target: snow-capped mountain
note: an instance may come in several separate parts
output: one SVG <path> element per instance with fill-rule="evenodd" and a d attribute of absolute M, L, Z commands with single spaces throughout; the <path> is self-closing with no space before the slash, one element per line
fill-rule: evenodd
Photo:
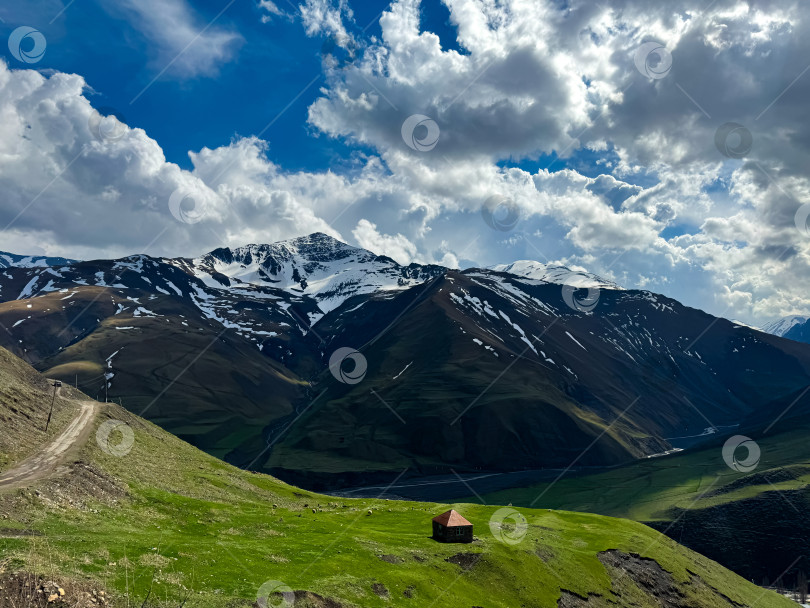
<path fill-rule="evenodd" d="M 89 393 L 105 386 L 110 395 L 198 446 L 233 462 L 293 478 L 293 471 L 332 486 L 407 463 L 415 470 L 504 470 L 565 466 L 592 443 L 579 464 L 615 464 L 686 445 L 704 433 L 706 417 L 721 427 L 741 424 L 758 410 L 799 393 L 810 380 L 810 348 L 684 307 L 675 300 L 645 291 L 628 290 L 583 271 L 525 261 L 489 269 L 452 270 L 438 266 L 407 265 L 319 234 L 277 243 L 216 250 L 196 258 L 162 259 L 141 255 L 44 267 L 8 267 L 0 272 L 0 343 L 53 377 L 76 380 Z M 365 374 L 360 382 L 342 382 L 329 358 L 347 348 L 362 352 Z M 321 480 L 324 458 L 332 472 Z"/>
<path fill-rule="evenodd" d="M 136 255 L 116 260 L 101 260 L 60 264 L 53 266 L 13 266 L 0 280 L 0 300 L 18 300 L 84 286 L 92 286 L 121 291 L 121 298 L 135 290 L 147 290 L 154 294 L 178 296 L 187 300 L 207 319 L 230 329 L 261 347 L 271 338 L 283 336 L 292 328 L 299 334 L 306 335 L 326 313 L 339 307 L 348 299 L 363 295 L 385 298 L 437 276 L 447 270 L 439 266 L 399 265 L 393 260 L 341 242 L 322 233 L 315 234 L 268 245 L 250 245 L 234 249 L 221 248 L 197 258 L 154 258 L 144 255 Z M 124 312 L 134 306 L 122 304 Z"/>
<path fill-rule="evenodd" d="M 439 274 L 445 270 L 440 266 L 400 265 L 390 258 L 374 254 L 366 250 L 348 245 L 322 233 L 315 234 L 267 245 L 250 245 L 234 249 L 223 248 L 191 261 L 190 271 L 210 287 L 219 288 L 225 287 L 250 291 L 250 286 L 271 287 L 295 294 L 313 298 L 321 312 L 325 314 L 338 307 L 349 298 L 356 295 L 407 289 Z M 179 265 L 188 268 L 183 260 Z"/>
<path fill-rule="evenodd" d="M 567 285 L 579 288 L 622 289 L 619 285 L 581 269 L 571 269 L 563 265 L 545 264 L 531 260 L 521 260 L 508 264 L 492 265 L 490 269 L 535 280 L 544 283 L 550 283 L 562 285 Z"/>
<path fill-rule="evenodd" d="M 0 268 L 5 268 L 13 266 L 17 267 L 26 268 L 58 266 L 74 263 L 76 261 L 60 257 L 34 256 L 25 256 L 4 252 L 0 252 Z"/>
<path fill-rule="evenodd" d="M 793 315 L 791 316 L 787 316 L 767 324 L 761 328 L 764 332 L 783 337 L 796 327 L 803 325 L 810 319 L 810 317 L 805 316 Z"/>
<path fill-rule="evenodd" d="M 449 271 L 426 286 L 411 290 L 391 302 L 368 301 L 362 317 L 341 308 L 324 318 L 318 327 L 329 348 L 350 343 L 361 351 L 369 365 L 363 383 L 347 386 L 320 380 L 328 394 L 285 434 L 271 459 L 272 468 L 283 478 L 327 484 L 363 483 L 372 466 L 356 468 L 358 459 L 367 459 L 383 470 L 389 462 L 406 462 L 429 469 L 439 462 L 491 471 L 566 466 L 575 460 L 583 466 L 602 465 L 687 447 L 722 430 L 744 425 L 753 412 L 798 391 L 810 381 L 810 349 L 687 307 L 667 297 L 645 291 L 602 289 L 595 306 L 573 307 L 561 285 L 484 269 Z M 331 474 L 321 475 L 318 464 L 328 453 Z M 706 418 L 719 426 L 706 433 Z M 342 479 L 334 481 L 334 471 L 343 471 Z M 594 447 L 580 454 L 593 441 Z"/>

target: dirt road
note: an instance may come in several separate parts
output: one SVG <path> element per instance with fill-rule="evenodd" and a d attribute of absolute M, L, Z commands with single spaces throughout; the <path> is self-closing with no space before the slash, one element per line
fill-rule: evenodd
<path fill-rule="evenodd" d="M 0 490 L 25 486 L 36 480 L 49 476 L 66 460 L 68 453 L 71 448 L 83 445 L 92 430 L 92 424 L 97 412 L 96 403 L 90 401 L 78 402 L 81 409 L 65 430 L 49 444 L 37 453 L 25 459 L 9 470 L 0 474 Z"/>

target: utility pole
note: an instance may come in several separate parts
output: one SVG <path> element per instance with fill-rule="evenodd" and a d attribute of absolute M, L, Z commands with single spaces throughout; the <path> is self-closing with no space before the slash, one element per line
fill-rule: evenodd
<path fill-rule="evenodd" d="M 49 423 L 50 423 L 53 411 L 57 389 L 56 382 L 53 383 L 54 390 L 52 399 L 52 403 L 50 409 L 48 418 L 46 423 L 45 432 L 47 432 L 49 427 Z"/>

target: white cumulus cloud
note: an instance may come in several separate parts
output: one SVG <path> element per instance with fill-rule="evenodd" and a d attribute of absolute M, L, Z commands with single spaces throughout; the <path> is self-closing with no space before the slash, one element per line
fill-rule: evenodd
<path fill-rule="evenodd" d="M 788 313 L 810 313 L 810 238 L 795 226 L 795 213 L 809 199 L 810 123 L 805 119 L 810 73 L 803 74 L 810 49 L 807 18 L 791 0 L 731 2 L 707 6 L 702 0 L 589 2 L 445 0 L 458 45 L 449 49 L 423 25 L 418 0 L 395 0 L 380 17 L 381 36 L 358 40 L 350 7 L 344 0 L 306 0 L 299 9 L 306 32 L 348 47 L 356 60 L 340 67 L 325 63 L 327 82 L 309 106 L 308 124 L 321 135 L 364 144 L 363 161 L 349 172 L 290 171 L 266 159 L 267 142 L 251 137 L 234 139 L 228 146 L 190 151 L 191 172 L 166 161 L 160 145 L 139 129 L 128 129 L 115 141 L 100 140 L 88 126 L 94 117 L 81 76 L 0 68 L 0 226 L 6 247 L 27 254 L 26 242 L 50 253 L 80 257 L 120 255 L 144 250 L 165 255 L 195 255 L 218 246 L 272 241 L 319 230 L 401 261 L 438 262 L 450 266 L 488 265 L 521 259 L 560 260 L 633 287 L 660 291 L 711 312 L 757 324 Z M 171 19 L 154 27 L 163 56 L 187 44 L 201 25 L 182 0 L 171 0 L 159 9 Z M 212 26 L 201 48 L 179 65 L 188 73 L 208 73 L 231 56 L 238 35 Z M 672 68 L 663 78 L 648 78 L 636 68 L 635 53 L 647 41 L 658 41 L 672 56 Z M 407 144 L 401 127 L 414 113 L 434 120 L 438 139 L 428 152 Z M 195 191 L 206 212 L 192 224 L 176 220 L 167 203 L 176 191 Z M 495 195 L 514 215 L 508 226 L 485 221 L 485 203 Z M 742 130 L 720 128 L 732 121 L 750 133 L 750 148 L 737 155 Z M 142 2 L 134 13 L 147 30 L 150 16 Z M 422 120 L 411 135 L 419 141 L 429 133 Z M 175 24 L 179 36 L 169 37 L 166 23 Z M 261 1 L 265 15 L 275 14 L 270 5 Z"/>

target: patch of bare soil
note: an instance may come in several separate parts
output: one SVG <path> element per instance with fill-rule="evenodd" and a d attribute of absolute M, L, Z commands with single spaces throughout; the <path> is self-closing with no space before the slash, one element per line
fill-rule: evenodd
<path fill-rule="evenodd" d="M 671 574 L 665 570 L 654 560 L 618 551 L 607 551 L 599 554 L 600 561 L 609 568 L 612 580 L 615 574 L 625 574 L 646 593 L 659 599 L 663 605 L 677 607 L 683 605 L 684 595 L 678 588 Z"/>
<path fill-rule="evenodd" d="M 375 594 L 382 598 L 387 598 L 391 596 L 387 588 L 381 583 L 372 583 L 372 589 Z"/>
<path fill-rule="evenodd" d="M 591 595 L 586 598 L 564 589 L 561 589 L 561 594 L 558 603 L 558 608 L 600 608 L 608 605 L 605 600 L 605 599 L 598 595 Z"/>
<path fill-rule="evenodd" d="M 458 565 L 464 570 L 469 570 L 476 565 L 483 555 L 479 553 L 459 553 L 445 559 L 445 561 Z"/>
<path fill-rule="evenodd" d="M 378 555 L 379 559 L 390 564 L 399 564 L 403 562 L 401 558 L 395 555 L 386 554 L 384 555 Z"/>
<path fill-rule="evenodd" d="M 539 545 L 535 549 L 534 553 L 544 562 L 550 561 L 555 555 L 553 551 L 547 547 Z"/>
<path fill-rule="evenodd" d="M 33 574 L 24 572 L 0 574 L 0 608 L 103 608 L 109 605 L 109 597 L 105 591 L 92 584 L 66 580 L 47 580 Z"/>
<path fill-rule="evenodd" d="M 0 538 L 19 538 L 35 536 L 42 536 L 43 534 L 38 531 L 29 529 L 25 529 L 5 528 L 0 527 Z"/>
<path fill-rule="evenodd" d="M 332 598 L 324 597 L 309 591 L 295 591 L 295 597 L 294 608 L 344 608 L 345 605 Z"/>
<path fill-rule="evenodd" d="M 55 478 L 43 488 L 43 493 L 49 494 L 54 501 L 58 503 L 82 502 L 86 499 L 91 499 L 111 505 L 126 497 L 129 490 L 112 477 L 91 463 L 78 461 L 70 465 L 69 475 Z"/>
<path fill-rule="evenodd" d="M 41 480 L 33 487 L 10 492 L 0 493 L 0 526 L 3 520 L 12 520 L 24 523 L 29 523 L 33 505 L 39 505 L 49 509 L 91 511 L 93 503 L 99 502 L 113 507 L 128 496 L 128 489 L 94 465 L 79 461 L 65 466 L 66 472 L 46 480 Z"/>

